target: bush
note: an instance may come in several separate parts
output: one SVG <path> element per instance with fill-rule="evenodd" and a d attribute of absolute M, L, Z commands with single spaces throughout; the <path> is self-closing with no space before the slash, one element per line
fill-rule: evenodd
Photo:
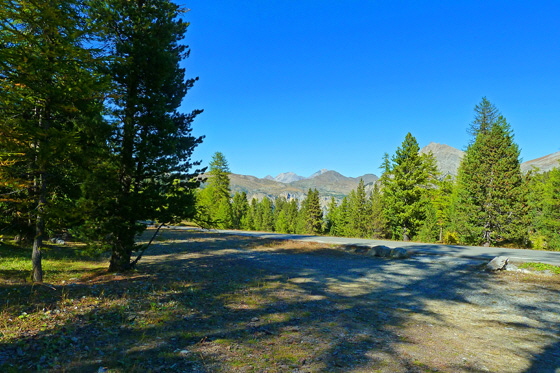
<path fill-rule="evenodd" d="M 530 246 L 531 248 L 536 249 L 547 249 L 548 246 L 546 237 L 544 235 L 540 234 L 532 234 L 529 236 Z"/>
<path fill-rule="evenodd" d="M 459 234 L 456 232 L 445 232 L 443 236 L 443 243 L 445 244 L 454 245 L 459 243 Z"/>

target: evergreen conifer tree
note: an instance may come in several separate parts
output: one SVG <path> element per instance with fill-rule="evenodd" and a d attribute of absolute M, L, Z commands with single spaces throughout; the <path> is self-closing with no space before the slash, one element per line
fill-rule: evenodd
<path fill-rule="evenodd" d="M 42 282 L 43 277 L 41 259 L 41 250 L 48 228 L 53 229 L 56 221 L 61 221 L 62 212 L 73 208 L 81 173 L 88 166 L 89 156 L 98 144 L 94 141 L 103 131 L 102 110 L 102 97 L 109 87 L 99 69 L 102 63 L 95 49 L 86 47 L 95 35 L 91 27 L 92 23 L 82 21 L 84 16 L 89 17 L 85 1 L 76 0 L 28 1 L 0 1 L 0 186 L 4 188 L 4 201 L 13 216 L 23 217 L 12 222 L 23 228 L 23 235 L 33 237 L 32 267 L 32 281 Z"/>
<path fill-rule="evenodd" d="M 560 250 L 560 166 L 550 171 L 542 174 L 531 174 L 529 178 L 528 204 L 530 207 L 531 236 L 530 238 L 532 247 L 540 249 Z"/>
<path fill-rule="evenodd" d="M 482 244 L 488 246 L 498 243 L 515 242 L 522 245 L 526 238 L 526 219 L 527 213 L 525 189 L 519 161 L 519 150 L 513 139 L 513 135 L 509 125 L 503 116 L 499 116 L 492 122 L 486 123 L 484 129 L 477 132 L 475 141 L 468 148 L 459 168 L 457 180 L 457 190 L 454 199 L 454 209 L 458 216 L 457 225 L 463 242 L 470 244 Z M 476 123 L 483 122 L 489 118 L 477 111 Z M 487 102 L 483 99 L 482 105 Z"/>
<path fill-rule="evenodd" d="M 216 201 L 223 199 L 229 200 L 231 192 L 230 187 L 230 181 L 229 177 L 230 171 L 228 163 L 222 152 L 217 152 L 213 155 L 208 174 L 209 175 L 208 182 L 208 186 L 213 189 L 213 200 Z"/>
<path fill-rule="evenodd" d="M 374 186 L 369 198 L 368 209 L 369 207 L 368 216 L 368 236 L 375 238 L 383 238 L 386 234 L 386 223 L 383 211 L 383 207 L 382 196 L 377 182 Z"/>
<path fill-rule="evenodd" d="M 248 204 L 247 210 L 241 221 L 241 229 L 246 230 L 254 230 L 256 229 L 255 224 L 255 216 L 256 212 L 255 212 L 257 200 L 254 197 L 249 204 L 249 201 Z"/>
<path fill-rule="evenodd" d="M 551 171 L 547 182 L 545 186 L 543 213 L 544 217 L 543 221 L 544 231 L 547 238 L 549 248 L 555 250 L 560 250 L 560 166 Z"/>
<path fill-rule="evenodd" d="M 425 196 L 427 188 L 432 188 L 437 172 L 434 157 L 430 154 L 419 154 L 419 147 L 415 138 L 409 133 L 390 161 L 387 154 L 384 160 L 384 173 L 381 178 L 383 204 L 385 217 L 394 239 L 402 239 L 406 241 L 415 236 L 426 215 L 426 200 Z"/>
<path fill-rule="evenodd" d="M 337 208 L 336 215 L 337 220 L 336 221 L 334 233 L 335 236 L 348 237 L 352 235 L 351 222 L 350 196 L 344 196 L 340 204 Z"/>
<path fill-rule="evenodd" d="M 419 235 L 419 239 L 424 242 L 443 242 L 444 230 L 450 227 L 450 206 L 454 182 L 449 174 L 443 179 L 434 181 L 435 188 L 428 189 L 425 196 L 426 200 L 426 218 L 422 225 Z"/>
<path fill-rule="evenodd" d="M 366 237 L 370 234 L 368 229 L 369 223 L 368 211 L 370 211 L 369 202 L 365 190 L 365 185 L 362 178 L 360 181 L 356 189 L 351 192 L 349 196 L 350 212 L 350 219 L 349 235 L 353 237 Z"/>
<path fill-rule="evenodd" d="M 261 218 L 261 224 L 259 230 L 269 232 L 273 232 L 275 227 L 274 214 L 274 205 L 268 197 L 264 197 L 260 202 L 258 206 L 259 214 Z"/>
<path fill-rule="evenodd" d="M 302 206 L 299 212 L 299 216 L 298 233 L 311 234 L 317 234 L 322 232 L 323 226 L 323 212 L 320 203 L 319 192 L 315 189 L 309 189 L 306 198 L 302 201 Z"/>
<path fill-rule="evenodd" d="M 325 217 L 325 232 L 335 237 L 338 223 L 338 205 L 334 197 L 332 197 L 327 207 L 327 213 Z"/>
<path fill-rule="evenodd" d="M 88 224 L 91 232 L 102 237 L 110 237 L 111 250 L 110 271 L 123 271 L 132 268 L 135 262 L 131 262 L 131 253 L 136 249 L 135 236 L 145 228 L 139 221 L 152 220 L 164 223 L 189 217 L 193 213 L 194 197 L 192 191 L 198 184 L 195 178 L 202 170 L 190 170 L 200 162 L 191 162 L 190 158 L 195 147 L 201 142 L 203 138 L 192 136 L 191 123 L 201 110 L 183 114 L 179 109 L 187 92 L 197 79 L 185 79 L 185 69 L 181 67 L 181 61 L 189 55 L 188 47 L 181 42 L 189 25 L 180 18 L 184 11 L 170 0 L 108 0 L 101 2 L 91 2 L 99 17 L 94 21 L 104 26 L 104 41 L 111 59 L 107 67 L 113 86 L 108 105 L 110 112 L 107 116 L 113 126 L 111 136 L 107 142 L 110 147 L 109 159 L 92 176 L 87 185 L 91 208 Z"/>
<path fill-rule="evenodd" d="M 246 192 L 236 192 L 233 198 L 232 205 L 232 225 L 233 229 L 244 229 L 243 222 L 245 218 L 248 213 L 249 205 Z"/>
<path fill-rule="evenodd" d="M 288 210 L 289 204 L 285 197 L 281 196 L 276 199 L 274 205 L 274 218 L 275 224 L 274 231 L 281 233 L 288 233 L 289 229 Z"/>
<path fill-rule="evenodd" d="M 291 199 L 288 203 L 287 207 L 286 208 L 286 213 L 288 225 L 288 229 L 287 233 L 297 233 L 297 225 L 299 213 L 299 209 L 298 202 L 296 199 Z"/>
<path fill-rule="evenodd" d="M 228 163 L 222 152 L 216 152 L 213 156 L 209 169 L 208 176 L 207 185 L 201 193 L 205 202 L 210 204 L 206 207 L 209 213 L 209 218 L 213 225 L 222 229 L 227 229 L 232 227 L 233 223 L 233 213 L 231 203 L 231 198 L 230 181 L 229 176 L 230 172 Z"/>
<path fill-rule="evenodd" d="M 260 213 L 259 205 L 259 201 L 255 198 L 252 198 L 250 205 L 247 223 L 249 231 L 250 230 L 261 230 L 262 224 L 262 217 Z"/>

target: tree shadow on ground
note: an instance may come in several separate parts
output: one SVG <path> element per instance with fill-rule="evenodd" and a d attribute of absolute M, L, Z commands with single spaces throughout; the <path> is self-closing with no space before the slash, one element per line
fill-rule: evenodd
<path fill-rule="evenodd" d="M 540 353 L 533 358 L 530 368 L 525 371 L 527 373 L 558 373 L 560 370 L 560 341 L 549 345 Z"/>
<path fill-rule="evenodd" d="M 488 368 L 468 356 L 466 360 L 455 348 L 461 345 L 461 337 L 446 336 L 446 341 L 432 341 L 441 350 L 426 354 L 433 328 L 445 329 L 448 315 L 438 312 L 438 305 L 445 301 L 457 308 L 475 303 L 481 307 L 503 300 L 487 299 L 482 296 L 496 279 L 463 262 L 448 262 L 443 265 L 424 260 L 395 261 L 346 255 L 331 256 L 283 252 L 249 250 L 259 245 L 273 243 L 268 240 L 241 239 L 221 234 L 190 232 L 165 232 L 170 241 L 159 242 L 139 265 L 138 273 L 127 277 L 108 275 L 101 281 L 79 283 L 68 286 L 49 302 L 38 296 L 28 298 L 27 313 L 35 317 L 56 312 L 74 312 L 74 316 L 59 324 L 56 317 L 47 317 L 44 330 L 32 335 L 20 335 L 0 344 L 0 366 L 4 371 L 39 370 L 95 371 L 104 366 L 117 371 L 209 371 L 310 371 L 460 371 L 479 372 Z M 558 364 L 558 343 L 549 343 L 540 356 L 534 356 L 534 366 Z M 415 337 L 407 333 L 412 319 L 423 334 Z M 99 306 L 90 301 L 82 307 L 82 297 L 98 299 Z M 507 354 L 516 354 L 516 344 L 504 347 Z M 557 325 L 548 324 L 546 333 L 558 333 Z M 30 286 L 20 285 L 9 290 L 29 291 Z M 542 325 L 538 313 L 531 316 Z M 516 307 L 528 306 L 520 301 Z M 54 291 L 41 288 L 40 292 Z"/>

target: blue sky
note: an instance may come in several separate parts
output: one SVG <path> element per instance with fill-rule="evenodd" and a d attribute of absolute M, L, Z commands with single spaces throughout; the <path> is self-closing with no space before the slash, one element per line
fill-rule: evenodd
<path fill-rule="evenodd" d="M 180 4 L 192 10 L 184 16 L 190 24 L 185 43 L 191 47 L 191 55 L 184 63 L 188 76 L 200 78 L 185 100 L 183 110 L 201 108 L 205 110 L 193 123 L 194 134 L 207 136 L 192 156 L 207 165 L 216 151 L 223 152 L 232 172 L 262 177 L 290 171 L 306 177 L 323 168 L 336 170 L 346 176 L 356 177 L 368 173 L 380 175 L 383 153 L 393 154 L 409 131 L 416 137 L 421 147 L 433 141 L 464 149 L 470 140 L 466 130 L 473 117 L 473 108 L 485 96 L 498 107 L 511 125 L 523 160 L 534 159 L 560 150 L 560 1 L 421 1 L 381 0 L 376 1 L 278 0 L 227 1 L 223 0 L 180 0 Z"/>

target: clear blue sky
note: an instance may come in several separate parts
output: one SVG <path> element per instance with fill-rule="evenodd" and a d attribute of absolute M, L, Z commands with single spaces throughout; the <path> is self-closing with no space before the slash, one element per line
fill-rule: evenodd
<path fill-rule="evenodd" d="M 470 139 L 466 130 L 473 117 L 473 108 L 485 96 L 498 107 L 511 125 L 524 161 L 560 151 L 560 1 L 486 1 L 316 0 L 264 0 L 240 1 L 179 0 L 180 4 L 191 9 L 184 18 L 191 23 L 185 41 L 191 48 L 191 55 L 185 62 L 187 76 L 200 78 L 185 100 L 183 109 L 201 108 L 205 110 L 193 123 L 194 134 L 207 136 L 192 156 L 207 165 L 216 151 L 224 153 L 232 172 L 262 177 L 290 171 L 306 177 L 322 168 L 335 170 L 346 176 L 356 177 L 368 173 L 380 174 L 383 153 L 393 154 L 409 131 L 416 137 L 421 147 L 433 141 L 464 149 Z"/>

